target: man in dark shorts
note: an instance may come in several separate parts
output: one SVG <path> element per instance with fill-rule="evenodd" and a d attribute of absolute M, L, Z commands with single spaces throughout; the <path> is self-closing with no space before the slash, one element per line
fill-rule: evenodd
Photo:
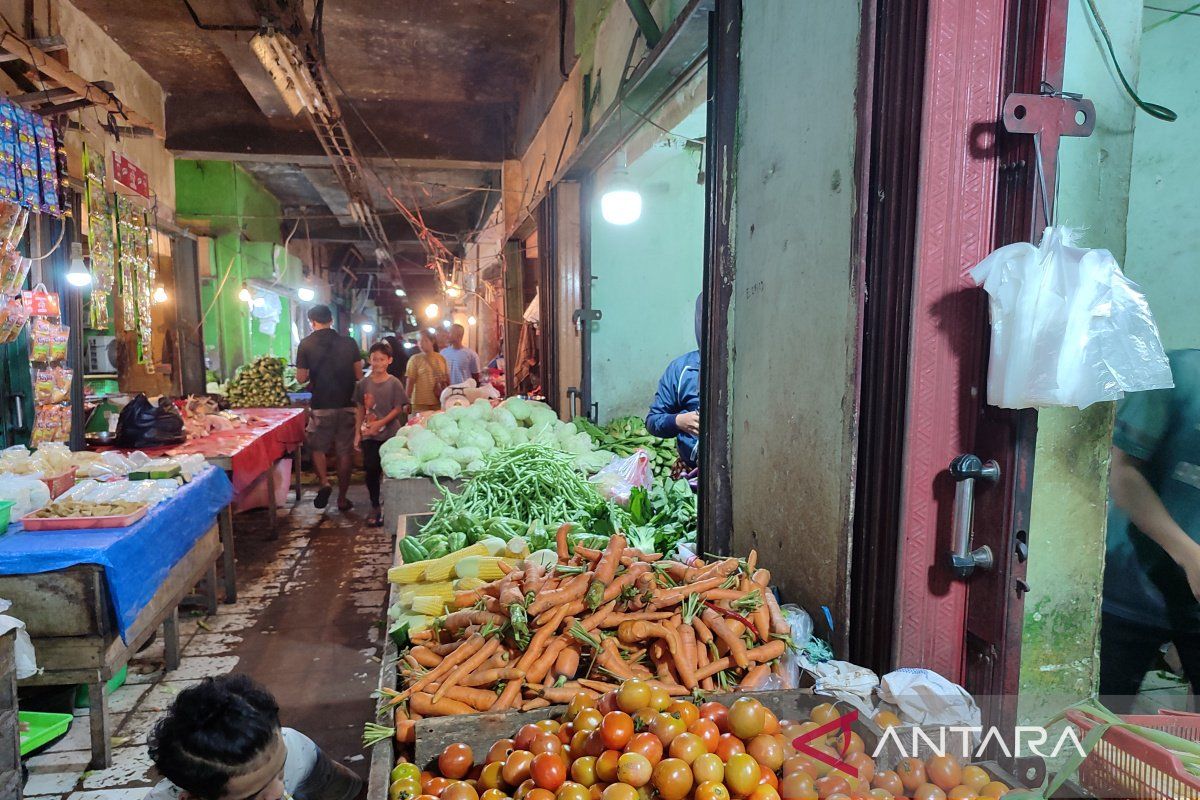
<path fill-rule="evenodd" d="M 351 480 L 356 426 L 353 395 L 356 384 L 363 376 L 362 356 L 356 342 L 332 329 L 332 313 L 326 305 L 314 305 L 306 315 L 314 331 L 300 342 L 296 355 L 297 382 L 307 382 L 312 395 L 306 441 L 310 450 L 319 485 L 314 503 L 317 508 L 325 508 L 333 491 L 329 483 L 327 455 L 331 449 L 336 451 L 338 483 L 338 509 L 348 511 L 352 505 L 347 496 Z"/>

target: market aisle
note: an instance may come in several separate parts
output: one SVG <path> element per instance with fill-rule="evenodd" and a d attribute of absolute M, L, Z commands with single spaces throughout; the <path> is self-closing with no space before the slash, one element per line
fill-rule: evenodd
<path fill-rule="evenodd" d="M 30 776 L 24 796 L 44 800 L 141 800 L 153 784 L 145 739 L 154 723 L 178 692 L 204 677 L 238 671 L 265 684 L 278 698 L 284 724 L 305 731 L 333 757 L 365 776 L 367 764 L 361 745 L 361 731 L 375 704 L 370 697 L 377 681 L 381 618 L 386 589 L 386 570 L 390 563 L 390 542 L 382 530 L 362 527 L 358 512 L 368 506 L 363 489 L 351 492 L 357 508 L 348 515 L 313 509 L 310 494 L 299 508 L 285 507 L 280 517 L 280 538 L 267 541 L 261 512 L 238 517 L 239 603 L 221 606 L 217 617 L 192 617 L 182 624 L 183 658 L 180 669 L 164 676 L 161 641 L 142 653 L 131 666 L 129 683 L 113 694 L 115 762 L 110 770 L 87 773 L 87 713 L 80 714 L 66 737 L 49 750 L 29 760 Z"/>

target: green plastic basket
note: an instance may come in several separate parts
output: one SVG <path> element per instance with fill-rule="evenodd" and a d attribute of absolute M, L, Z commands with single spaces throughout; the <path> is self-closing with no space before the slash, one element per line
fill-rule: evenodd
<path fill-rule="evenodd" d="M 71 714 L 32 712 L 20 711 L 18 716 L 22 729 L 20 733 L 20 754 L 24 756 L 64 735 L 68 730 L 73 719 Z"/>
<path fill-rule="evenodd" d="M 79 684 L 76 689 L 76 693 L 74 699 L 74 707 L 78 709 L 88 708 L 90 704 L 90 692 L 88 684 Z M 125 684 L 128 676 L 128 666 L 126 665 L 111 678 L 106 684 L 106 694 L 110 694 Z"/>
<path fill-rule="evenodd" d="M 6 501 L 0 501 L 0 535 L 4 534 L 11 521 L 11 512 L 16 502 L 4 500 Z"/>

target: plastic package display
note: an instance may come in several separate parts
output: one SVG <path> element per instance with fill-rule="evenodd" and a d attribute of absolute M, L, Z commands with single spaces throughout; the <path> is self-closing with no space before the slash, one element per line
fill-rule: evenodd
<path fill-rule="evenodd" d="M 10 500 L 16 502 L 11 511 L 11 519 L 16 520 L 42 508 L 50 502 L 50 490 L 39 478 L 20 475 L 5 474 L 0 476 L 0 500 Z"/>
<path fill-rule="evenodd" d="M 988 292 L 992 332 L 989 357 L 988 404 L 1005 408 L 1068 406 L 1083 408 L 1097 402 L 1121 399 L 1125 393 L 1173 387 L 1170 369 L 1152 313 L 1138 286 L 1125 276 L 1110 251 L 1073 247 L 1074 232 L 1062 227 L 1047 228 L 1040 246 L 1021 242 L 998 249 L 971 270 L 971 277 Z"/>
<path fill-rule="evenodd" d="M 650 456 L 643 450 L 639 449 L 628 457 L 614 457 L 610 462 L 589 480 L 605 498 L 612 499 L 623 505 L 629 502 L 634 488 L 648 489 L 653 482 L 650 466 Z"/>

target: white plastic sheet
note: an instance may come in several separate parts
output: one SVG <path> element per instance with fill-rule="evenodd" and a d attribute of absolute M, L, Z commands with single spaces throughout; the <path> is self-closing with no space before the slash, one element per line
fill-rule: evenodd
<path fill-rule="evenodd" d="M 988 380 L 988 403 L 1005 408 L 1068 406 L 1084 408 L 1096 402 L 1119 399 L 1129 392 L 1173 387 L 1169 366 L 1150 307 L 1137 286 L 1124 275 L 1112 254 L 1106 250 L 1073 247 L 1073 232 L 1063 227 L 1047 228 L 1040 246 L 1019 243 L 1000 248 L 971 270 L 971 276 L 989 294 L 992 331 Z"/>

